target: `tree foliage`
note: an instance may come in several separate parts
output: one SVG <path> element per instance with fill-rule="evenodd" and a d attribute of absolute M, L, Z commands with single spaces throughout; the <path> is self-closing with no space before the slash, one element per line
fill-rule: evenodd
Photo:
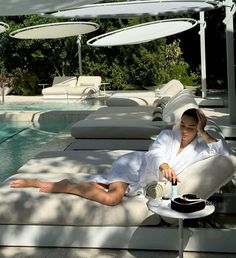
<path fill-rule="evenodd" d="M 191 71 L 190 67 L 183 57 L 183 52 L 181 48 L 181 41 L 175 38 L 171 41 L 167 43 L 166 39 L 161 39 L 150 42 L 134 45 L 114 47 L 95 48 L 87 45 L 86 41 L 93 36 L 140 23 L 155 20 L 150 17 L 149 18 L 119 19 L 97 20 L 93 20 L 101 25 L 98 31 L 82 36 L 82 53 L 83 75 L 100 75 L 105 82 L 111 82 L 111 89 L 139 89 L 151 86 L 155 86 L 165 83 L 171 79 L 179 79 L 182 83 L 192 85 L 198 83 L 199 77 L 195 71 Z M 8 32 L 0 34 L 0 45 L 1 49 L 0 66 L 6 70 L 6 76 L 14 76 L 14 81 L 15 93 L 24 95 L 37 94 L 41 91 L 38 87 L 38 82 L 51 82 L 53 77 L 57 75 L 79 75 L 77 37 L 71 37 L 60 39 L 30 40 L 20 40 L 9 37 Z M 42 17 L 35 15 L 30 16 L 10 17 L 6 17 L 1 20 L 10 25 L 10 32 L 23 27 L 52 22 L 60 21 L 60 19 Z"/>

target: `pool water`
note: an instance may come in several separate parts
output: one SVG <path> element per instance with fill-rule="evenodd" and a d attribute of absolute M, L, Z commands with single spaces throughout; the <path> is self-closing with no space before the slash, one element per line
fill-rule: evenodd
<path fill-rule="evenodd" d="M 105 105 L 105 100 L 103 99 L 89 99 L 85 100 L 81 100 L 73 102 L 69 102 L 63 101 L 65 102 L 50 102 L 52 101 L 46 102 L 32 102 L 34 103 L 29 102 L 9 103 L 5 102 L 4 104 L 0 104 L 0 111 L 13 110 L 17 110 L 32 111 L 36 110 L 36 111 L 57 110 L 88 110 L 95 106 L 96 105 L 100 106 Z"/>
<path fill-rule="evenodd" d="M 44 124 L 36 122 L 0 122 L 1 127 L 0 134 L 0 151 L 1 155 L 0 160 L 1 163 L 0 168 L 0 181 L 4 180 L 8 177 L 16 173 L 16 171 L 30 159 L 32 158 L 40 152 L 45 151 L 46 147 L 55 137 L 58 133 L 70 127 L 73 122 L 64 120 L 65 121 L 56 122 L 52 120 L 50 121 L 45 121 Z"/>

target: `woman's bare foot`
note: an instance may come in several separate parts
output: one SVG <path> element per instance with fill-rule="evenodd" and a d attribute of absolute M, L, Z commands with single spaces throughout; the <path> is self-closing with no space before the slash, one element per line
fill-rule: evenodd
<path fill-rule="evenodd" d="M 33 187 L 40 188 L 42 183 L 40 180 L 36 179 L 17 179 L 10 182 L 10 187 L 14 188 L 18 188 Z"/>
<path fill-rule="evenodd" d="M 68 179 L 63 179 L 63 180 L 56 182 L 41 182 L 40 188 L 40 192 L 48 192 L 48 193 L 52 192 L 56 193 L 63 192 L 67 192 L 67 188 L 69 181 Z"/>

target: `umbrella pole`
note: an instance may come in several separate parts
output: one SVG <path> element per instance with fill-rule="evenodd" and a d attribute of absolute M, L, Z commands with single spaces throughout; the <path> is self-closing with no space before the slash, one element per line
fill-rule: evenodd
<path fill-rule="evenodd" d="M 205 29 L 206 25 L 204 17 L 204 12 L 200 12 L 200 40 L 201 58 L 201 76 L 202 94 L 202 98 L 206 98 L 207 97 L 206 80 L 206 61 L 205 44 Z"/>
<path fill-rule="evenodd" d="M 81 48 L 81 35 L 78 35 L 77 41 L 78 47 L 78 55 L 79 69 L 79 73 L 81 77 L 82 74 L 82 63 Z"/>
<path fill-rule="evenodd" d="M 227 64 L 227 68 L 228 90 L 228 102 L 230 119 L 232 124 L 236 124 L 236 100 L 235 102 L 236 97 L 235 78 L 234 47 L 234 14 L 236 10 L 235 3 L 231 0 L 226 0 L 225 3 L 225 18 L 224 22 L 226 26 L 226 44 Z"/>

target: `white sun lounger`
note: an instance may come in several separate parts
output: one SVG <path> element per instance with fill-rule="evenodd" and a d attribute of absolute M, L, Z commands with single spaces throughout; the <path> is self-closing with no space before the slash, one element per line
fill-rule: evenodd
<path fill-rule="evenodd" d="M 182 83 L 178 80 L 172 80 L 167 83 L 163 85 L 162 86 L 161 88 L 155 91 L 141 91 L 127 92 L 121 93 L 123 92 L 113 94 L 112 96 L 108 98 L 106 102 L 107 106 L 145 106 L 152 105 L 155 99 L 159 99 L 165 97 L 173 97 L 178 93 L 184 89 L 184 87 Z"/>
<path fill-rule="evenodd" d="M 93 153 L 92 151 L 74 153 L 66 152 L 43 153 L 28 162 L 20 169 L 18 174 L 11 177 L 0 186 L 0 230 L 5 233 L 0 236 L 0 245 L 15 246 L 40 246 L 94 248 L 119 248 L 130 249 L 177 250 L 178 228 L 157 226 L 160 220 L 159 216 L 154 214 L 148 210 L 146 205 L 147 199 L 138 197 L 125 197 L 121 204 L 111 207 L 87 200 L 74 195 L 62 194 L 49 194 L 40 192 L 33 188 L 9 189 L 9 181 L 18 178 L 39 178 L 52 181 L 67 178 L 78 182 L 86 179 L 89 174 L 97 172 L 96 168 L 101 157 L 104 161 L 106 170 L 114 159 L 126 152 L 97 151 Z M 188 240 L 184 250 L 193 251 L 216 251 L 220 248 L 220 252 L 236 252 L 234 241 L 235 230 L 210 229 L 200 228 L 185 228 L 186 232 L 191 231 L 190 235 L 185 235 Z M 221 170 L 224 180 L 230 179 L 235 168 L 235 162 L 230 158 L 221 156 L 207 159 L 196 163 L 187 169 L 192 173 L 199 172 L 206 173 L 206 169 L 210 169 L 211 173 Z M 206 240 L 199 242 L 202 237 Z"/>
<path fill-rule="evenodd" d="M 63 77 L 55 77 L 53 83 L 52 87 L 49 87 L 42 90 L 43 98 L 46 99 L 56 99 L 54 98 L 69 99 L 78 98 L 93 97 L 100 93 L 101 77 L 99 76 L 79 76 L 78 81 L 76 76 L 65 76 Z"/>
<path fill-rule="evenodd" d="M 153 121 L 153 112 L 155 111 L 155 107 L 137 107 L 137 111 L 135 113 L 135 107 L 111 107 L 103 108 L 90 115 L 85 119 L 79 121 L 72 126 L 71 131 L 72 136 L 78 139 L 149 139 L 154 134 L 158 134 L 162 130 L 166 128 L 171 128 L 178 120 L 179 122 L 183 111 L 189 108 L 199 108 L 192 94 L 187 90 L 183 90 L 170 99 L 170 100 L 163 109 L 163 121 Z M 125 114 L 126 110 L 128 114 Z"/>
<path fill-rule="evenodd" d="M 51 87 L 44 88 L 42 91 L 43 97 L 44 99 L 63 98 L 67 98 L 68 96 L 68 88 L 73 87 L 75 87 L 77 82 L 77 77 L 75 76 L 56 76 L 55 78 L 54 76 L 53 82 Z"/>

